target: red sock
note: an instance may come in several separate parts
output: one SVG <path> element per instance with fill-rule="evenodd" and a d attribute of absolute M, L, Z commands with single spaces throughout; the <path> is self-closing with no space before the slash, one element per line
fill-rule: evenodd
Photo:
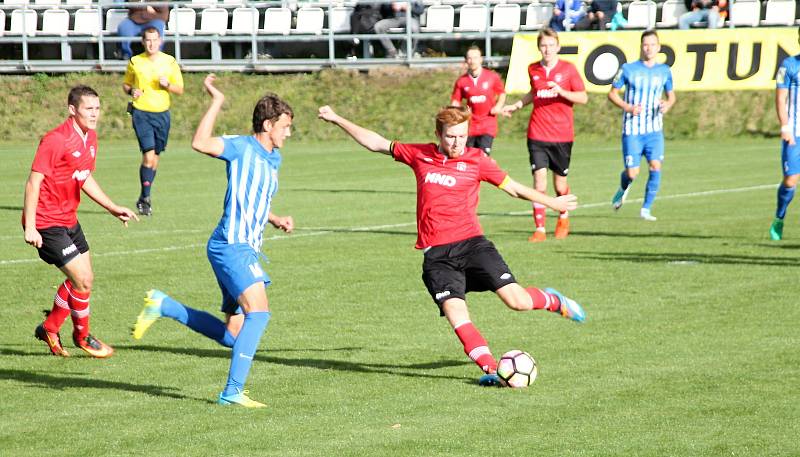
<path fill-rule="evenodd" d="M 74 335 L 76 339 L 81 340 L 89 334 L 89 318 L 90 312 L 89 301 L 91 292 L 76 292 L 73 287 L 69 287 L 69 299 L 68 303 L 71 310 L 71 316 L 74 327 Z"/>
<path fill-rule="evenodd" d="M 534 202 L 533 206 L 533 210 L 535 225 L 536 229 L 544 228 L 545 226 L 546 210 L 546 206 Z"/>
<path fill-rule="evenodd" d="M 568 185 L 563 193 L 556 190 L 556 195 L 559 196 L 566 195 L 570 193 L 570 189 Z M 568 211 L 563 211 L 559 213 L 561 218 L 568 217 Z"/>
<path fill-rule="evenodd" d="M 556 312 L 560 311 L 560 302 L 557 296 L 544 291 L 538 288 L 530 287 L 525 289 L 531 297 L 533 301 L 533 309 L 546 309 L 552 312 Z"/>
<path fill-rule="evenodd" d="M 497 363 L 493 357 L 486 341 L 471 321 L 465 321 L 455 327 L 455 332 L 463 345 L 465 354 L 471 359 L 486 373 L 495 373 L 497 368 Z"/>
<path fill-rule="evenodd" d="M 54 301 L 52 309 L 43 323 L 45 330 L 52 333 L 58 333 L 60 329 L 70 312 L 68 301 L 69 299 L 69 293 L 67 287 L 71 287 L 69 280 L 65 280 L 65 282 L 60 285 L 54 297 Z"/>

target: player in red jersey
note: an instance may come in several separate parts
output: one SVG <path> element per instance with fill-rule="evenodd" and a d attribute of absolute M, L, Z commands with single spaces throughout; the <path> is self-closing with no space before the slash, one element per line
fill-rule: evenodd
<path fill-rule="evenodd" d="M 96 128 L 100 113 L 100 101 L 97 93 L 91 87 L 80 85 L 71 89 L 68 96 L 69 116 L 66 121 L 43 136 L 37 149 L 26 185 L 22 220 L 25 242 L 37 248 L 41 260 L 58 267 L 67 277 L 57 290 L 52 310 L 43 323 L 36 327 L 35 336 L 47 344 L 52 354 L 65 357 L 69 355 L 61 344 L 59 331 L 67 316 L 71 315 L 74 327 L 73 340 L 76 346 L 97 358 L 111 357 L 113 349 L 89 333 L 90 298 L 93 276 L 88 246 L 77 218 L 81 190 L 126 225 L 131 218 L 139 220 L 131 209 L 118 206 L 104 193 L 93 177 L 97 148 Z"/>
<path fill-rule="evenodd" d="M 560 48 L 557 33 L 551 29 L 546 28 L 539 32 L 537 43 L 543 59 L 532 64 L 527 68 L 530 79 L 531 91 L 520 100 L 503 108 L 503 115 L 508 115 L 533 102 L 527 135 L 527 142 L 534 186 L 537 191 L 544 193 L 547 189 L 547 169 L 552 170 L 554 187 L 557 195 L 570 194 L 567 180 L 574 137 L 573 104 L 586 104 L 588 100 L 584 84 L 574 65 L 558 59 Z M 545 223 L 545 206 L 534 202 L 533 207 L 535 230 L 529 241 L 540 242 L 546 240 Z M 569 232 L 568 212 L 562 211 L 558 220 L 555 232 L 556 239 L 565 238 Z"/>
<path fill-rule="evenodd" d="M 467 99 L 467 105 L 472 112 L 467 143 L 467 147 L 476 147 L 491 155 L 492 142 L 497 135 L 497 114 L 501 113 L 506 100 L 506 96 L 502 79 L 496 72 L 482 66 L 483 58 L 480 47 L 472 45 L 466 52 L 465 59 L 467 66 L 467 72 L 456 80 L 451 97 L 451 106 L 461 106 L 462 99 Z"/>
<path fill-rule="evenodd" d="M 441 315 L 446 317 L 462 344 L 465 352 L 485 373 L 478 382 L 482 385 L 498 385 L 500 381 L 495 372 L 497 364 L 485 340 L 471 321 L 466 302 L 466 292 L 493 290 L 509 308 L 519 311 L 546 309 L 578 322 L 585 321 L 585 313 L 579 304 L 552 289 L 524 288 L 519 285 L 494 245 L 484 235 L 477 216 L 480 182 L 485 181 L 499 187 L 511 196 L 546 205 L 561 212 L 577 207 L 576 196 L 566 195 L 553 198 L 516 182 L 480 149 L 466 147 L 470 110 L 464 107 L 445 107 L 436 116 L 436 132 L 438 144 L 407 144 L 389 140 L 338 115 L 328 105 L 319 108 L 319 117 L 340 127 L 358 143 L 371 151 L 389 155 L 412 168 L 417 182 L 417 249 L 424 251 L 423 280 Z"/>

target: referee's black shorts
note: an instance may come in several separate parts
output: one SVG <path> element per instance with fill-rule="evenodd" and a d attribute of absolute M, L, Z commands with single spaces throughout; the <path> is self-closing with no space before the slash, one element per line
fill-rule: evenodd
<path fill-rule="evenodd" d="M 456 298 L 465 299 L 467 292 L 495 291 L 509 284 L 517 282 L 504 260 L 491 241 L 483 235 L 456 242 L 429 248 L 424 255 L 422 279 L 434 301 L 440 309 L 440 315 L 444 315 L 441 306 L 447 299 Z"/>

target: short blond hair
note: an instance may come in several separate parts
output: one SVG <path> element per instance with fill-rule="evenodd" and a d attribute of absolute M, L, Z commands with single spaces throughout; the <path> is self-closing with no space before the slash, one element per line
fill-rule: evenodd
<path fill-rule="evenodd" d="M 547 27 L 542 29 L 539 33 L 537 37 L 537 46 L 540 46 L 541 44 L 542 37 L 550 37 L 555 38 L 556 42 L 559 43 L 558 34 L 554 29 Z"/>
<path fill-rule="evenodd" d="M 471 119 L 471 111 L 468 107 L 462 106 L 447 106 L 440 109 L 436 116 L 436 133 L 442 133 L 447 126 L 457 125 L 462 123 L 467 122 Z"/>

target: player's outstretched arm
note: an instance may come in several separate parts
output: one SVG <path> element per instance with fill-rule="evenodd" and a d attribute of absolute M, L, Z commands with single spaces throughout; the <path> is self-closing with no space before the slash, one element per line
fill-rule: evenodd
<path fill-rule="evenodd" d="M 214 126 L 217 118 L 225 99 L 224 94 L 213 85 L 216 77 L 212 72 L 204 80 L 204 86 L 212 100 L 210 105 L 206 112 L 201 119 L 196 130 L 191 144 L 193 149 L 199 152 L 215 157 L 220 156 L 224 151 L 224 143 L 221 138 L 212 136 Z"/>
<path fill-rule="evenodd" d="M 283 231 L 287 233 L 292 233 L 294 226 L 294 222 L 292 216 L 278 216 L 271 212 L 268 215 L 268 222 L 274 226 L 275 228 Z"/>
<path fill-rule="evenodd" d="M 132 219 L 137 221 L 139 220 L 135 213 L 130 209 L 116 205 L 104 192 L 90 173 L 82 187 L 83 192 L 98 204 L 121 221 L 127 227 L 128 221 Z"/>
<path fill-rule="evenodd" d="M 42 245 L 42 240 L 41 235 L 36 228 L 36 210 L 38 203 L 41 185 L 44 179 L 44 174 L 32 170 L 26 183 L 24 199 L 23 214 L 25 223 L 24 230 L 24 234 L 25 242 L 39 249 Z"/>
<path fill-rule="evenodd" d="M 519 198 L 533 202 L 542 204 L 558 211 L 569 211 L 577 208 L 577 196 L 570 194 L 553 198 L 532 188 L 519 183 L 509 177 L 505 181 L 500 188 L 513 197 Z"/>
<path fill-rule="evenodd" d="M 387 139 L 375 132 L 360 126 L 336 114 L 333 109 L 326 105 L 319 108 L 318 118 L 334 124 L 338 126 L 347 133 L 357 142 L 362 146 L 371 151 L 386 154 L 390 154 L 391 142 Z"/>

